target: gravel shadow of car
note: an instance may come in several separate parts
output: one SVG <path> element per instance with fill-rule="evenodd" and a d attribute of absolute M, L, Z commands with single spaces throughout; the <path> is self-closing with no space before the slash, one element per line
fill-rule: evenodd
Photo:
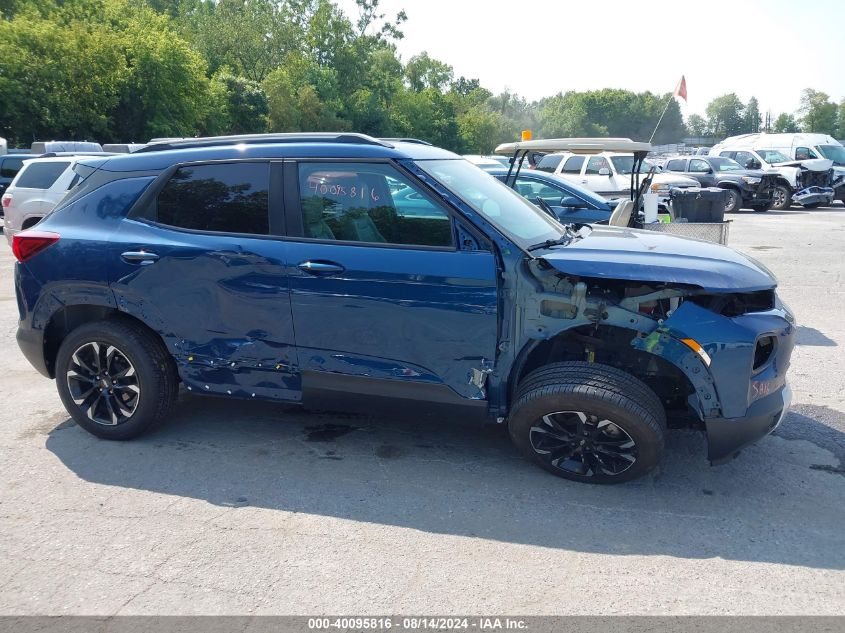
<path fill-rule="evenodd" d="M 698 559 L 712 558 L 781 563 L 820 568 L 845 569 L 845 550 L 841 546 L 841 527 L 845 521 L 845 478 L 839 474 L 840 463 L 831 452 L 803 439 L 766 438 L 730 463 L 714 469 L 706 465 L 704 439 L 697 431 L 670 431 L 666 457 L 658 473 L 618 487 L 576 484 L 551 476 L 517 456 L 504 429 L 452 420 L 405 417 L 400 419 L 304 412 L 284 406 L 182 395 L 172 420 L 157 431 L 131 443 L 99 440 L 67 421 L 50 431 L 46 446 L 74 473 L 88 482 L 206 500 L 220 506 L 247 506 L 335 517 L 446 534 L 615 555 L 656 555 Z M 838 436 L 829 448 L 845 446 L 844 434 L 813 419 L 811 410 L 789 415 L 782 428 L 801 430 L 801 425 L 824 426 L 824 433 Z"/>

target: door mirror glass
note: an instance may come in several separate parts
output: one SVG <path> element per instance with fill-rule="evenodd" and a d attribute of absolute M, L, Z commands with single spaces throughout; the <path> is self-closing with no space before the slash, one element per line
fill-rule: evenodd
<path fill-rule="evenodd" d="M 603 167 L 598 170 L 598 174 L 601 176 L 610 176 L 611 172 L 609 168 Z"/>

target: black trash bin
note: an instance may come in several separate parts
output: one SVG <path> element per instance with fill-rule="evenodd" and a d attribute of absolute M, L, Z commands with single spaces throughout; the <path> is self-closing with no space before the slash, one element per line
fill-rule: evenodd
<path fill-rule="evenodd" d="M 720 223 L 724 221 L 725 206 L 727 201 L 727 190 L 713 187 L 707 188 L 691 187 L 686 189 L 676 188 L 671 188 L 671 199 L 672 209 L 675 219 L 684 219 L 688 222 L 695 223 Z"/>

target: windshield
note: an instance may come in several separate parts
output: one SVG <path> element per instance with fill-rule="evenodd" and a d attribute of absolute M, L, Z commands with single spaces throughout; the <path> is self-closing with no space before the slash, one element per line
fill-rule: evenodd
<path fill-rule="evenodd" d="M 845 165 L 845 147 L 838 145 L 819 145 L 818 149 L 821 153 L 823 157 L 829 160 L 833 160 L 838 165 Z"/>
<path fill-rule="evenodd" d="M 415 163 L 487 219 L 522 248 L 547 240 L 559 239 L 564 233 L 563 227 L 557 222 L 517 193 L 509 187 L 465 160 L 446 159 L 448 160 L 420 160 Z"/>
<path fill-rule="evenodd" d="M 791 159 L 779 151 L 771 149 L 764 149 L 760 150 L 756 150 L 759 155 L 765 162 L 770 164 L 784 162 L 789 162 Z"/>
<path fill-rule="evenodd" d="M 633 171 L 634 167 L 634 155 L 624 155 L 622 156 L 618 156 L 610 157 L 617 173 L 620 174 L 630 175 Z M 652 165 L 644 163 L 641 170 L 644 174 L 648 172 L 651 169 Z"/>
<path fill-rule="evenodd" d="M 732 159 L 720 157 L 711 157 L 709 161 L 712 167 L 719 172 L 728 172 L 744 170 L 744 169 L 739 163 Z"/>

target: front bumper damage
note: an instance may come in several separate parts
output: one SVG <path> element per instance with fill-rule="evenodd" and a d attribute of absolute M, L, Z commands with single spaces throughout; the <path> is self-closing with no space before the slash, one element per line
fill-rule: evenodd
<path fill-rule="evenodd" d="M 665 332 L 675 340 L 694 339 L 705 350 L 709 363 L 699 358 L 696 366 L 691 366 L 692 357 L 684 358 L 685 373 L 696 378 L 706 373 L 708 380 L 692 380 L 696 393 L 690 396 L 690 404 L 698 413 L 706 428 L 708 447 L 708 458 L 713 465 L 721 464 L 735 457 L 741 449 L 769 434 L 780 424 L 791 402 L 791 392 L 786 379 L 795 337 L 794 316 L 780 303 L 772 310 L 729 317 L 714 314 L 690 302 L 685 302 L 664 324 Z M 768 337 L 774 338 L 773 350 L 764 361 L 759 362 L 758 345 Z"/>
<path fill-rule="evenodd" d="M 738 455 L 740 450 L 773 432 L 780 424 L 787 413 L 792 400 L 791 389 L 787 382 L 780 390 L 752 404 L 742 418 L 715 418 L 705 419 L 708 445 L 708 458 L 713 466 L 728 462 Z"/>
<path fill-rule="evenodd" d="M 800 190 L 793 195 L 793 201 L 803 206 L 812 205 L 826 205 L 832 203 L 835 198 L 835 192 L 833 188 L 829 187 L 824 187 L 812 186 Z"/>

